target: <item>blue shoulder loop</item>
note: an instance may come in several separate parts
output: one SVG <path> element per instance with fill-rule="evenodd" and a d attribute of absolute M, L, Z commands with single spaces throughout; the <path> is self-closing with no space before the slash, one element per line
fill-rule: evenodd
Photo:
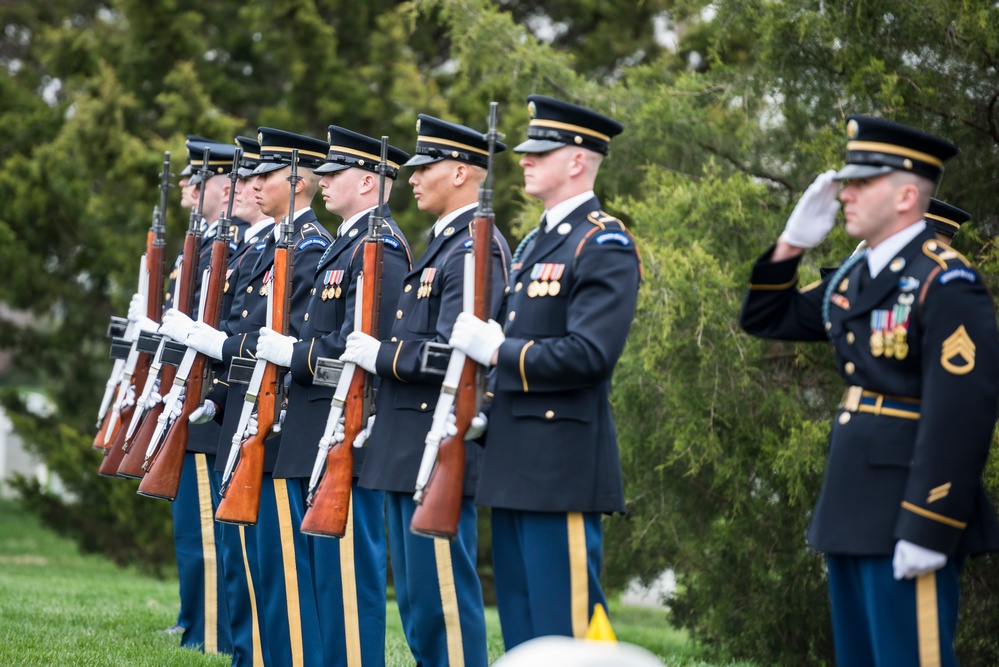
<path fill-rule="evenodd" d="M 266 247 L 267 243 L 268 242 L 264 241 L 259 243 L 254 246 L 254 250 L 258 251 L 262 250 Z"/>
<path fill-rule="evenodd" d="M 472 248 L 474 239 L 470 237 L 463 245 L 463 247 L 468 248 Z"/>
<path fill-rule="evenodd" d="M 954 280 L 961 280 L 971 283 L 975 283 L 977 280 L 977 276 L 974 271 L 963 267 L 959 267 L 941 273 L 938 278 L 938 282 L 941 284 L 947 284 Z"/>
<path fill-rule="evenodd" d="M 398 249 L 401 245 L 398 240 L 391 236 L 386 235 L 381 237 L 384 245 L 386 245 L 396 249 Z"/>
<path fill-rule="evenodd" d="M 865 248 L 846 259 L 838 269 L 833 274 L 828 284 L 822 300 L 822 320 L 828 333 L 829 332 L 830 314 L 830 299 L 836 287 L 846 275 L 860 260 L 865 258 L 869 249 Z"/>
<path fill-rule="evenodd" d="M 302 250 L 313 245 L 318 245 L 324 249 L 331 245 L 329 241 L 323 237 L 310 237 L 302 241 L 296 246 L 296 250 Z"/>
<path fill-rule="evenodd" d="M 602 245 L 609 243 L 617 244 L 626 247 L 631 245 L 631 239 L 626 233 L 619 231 L 608 231 L 600 234 L 595 237 L 595 243 Z"/>

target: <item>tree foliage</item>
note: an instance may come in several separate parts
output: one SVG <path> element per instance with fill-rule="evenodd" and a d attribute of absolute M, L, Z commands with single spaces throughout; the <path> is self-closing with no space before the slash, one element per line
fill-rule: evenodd
<path fill-rule="evenodd" d="M 597 188 L 607 210 L 622 218 L 638 237 L 646 276 L 629 344 L 618 368 L 613 398 L 625 472 L 628 514 L 606 521 L 606 580 L 612 587 L 674 567 L 680 587 L 671 614 L 711 653 L 783 665 L 830 664 L 832 656 L 822 558 L 805 547 L 803 535 L 821 482 L 828 426 L 842 388 L 827 346 L 759 342 L 738 331 L 736 319 L 750 264 L 775 239 L 794 201 L 814 176 L 842 160 L 844 117 L 853 112 L 882 116 L 949 137 L 963 148 L 944 178 L 940 197 L 975 214 L 956 245 L 976 261 L 991 285 L 999 283 L 999 255 L 991 239 L 999 229 L 999 205 L 993 195 L 999 164 L 999 8 L 984 0 L 943 0 L 933 3 L 842 0 L 650 0 L 645 2 L 436 0 L 345 2 L 194 3 L 187 0 L 75 2 L 40 0 L 7 11 L 0 61 L 0 262 L 10 269 L 0 287 L 0 302 L 33 314 L 30 328 L 0 320 L 0 346 L 17 351 L 17 363 L 47 389 L 59 408 L 58 419 L 33 417 L 9 395 L 18 430 L 64 479 L 78 501 L 64 506 L 26 483 L 22 490 L 93 549 L 163 564 L 166 505 L 131 496 L 134 485 L 94 477 L 93 414 L 108 367 L 103 331 L 108 315 L 123 311 L 133 287 L 163 149 L 180 161 L 186 132 L 227 139 L 266 124 L 323 137 L 328 124 L 341 124 L 412 149 L 416 113 L 424 112 L 483 128 L 488 101 L 501 102 L 500 128 L 514 144 L 524 135 L 527 93 L 566 98 L 612 115 L 626 125 L 602 171 Z M 991 604 L 999 587 L 993 560 L 968 563 L 959 650 L 970 665 L 999 663 L 999 612 Z M 496 206 L 500 227 L 516 241 L 537 219 L 539 205 L 522 194 L 516 155 L 506 152 L 497 159 Z M 840 229 L 806 259 L 802 272 L 806 283 L 850 252 L 854 243 Z M 393 192 L 392 209 L 418 250 L 427 221 L 401 186 Z M 170 243 L 177 244 L 186 219 L 173 200 L 168 214 Z M 986 481 L 994 497 L 999 488 L 999 465 L 993 456 Z M 661 41 L 667 28 L 676 44 Z"/>

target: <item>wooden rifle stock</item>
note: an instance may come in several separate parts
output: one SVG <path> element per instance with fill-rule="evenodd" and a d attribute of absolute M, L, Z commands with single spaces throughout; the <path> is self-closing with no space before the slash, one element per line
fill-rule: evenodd
<path fill-rule="evenodd" d="M 347 397 L 344 404 L 344 438 L 342 442 L 332 444 L 327 454 L 325 472 L 312 497 L 302 522 L 301 531 L 306 534 L 339 538 L 344 536 L 348 519 L 354 466 L 353 443 L 366 424 L 365 401 L 369 381 L 368 374 L 357 366 L 352 377 Z M 383 244 L 379 238 L 369 236 L 365 243 L 363 265 L 363 276 L 371 276 L 372 285 L 365 278 L 361 304 L 361 331 L 376 337 L 381 287 L 381 276 L 383 264 Z"/>
<path fill-rule="evenodd" d="M 224 491 L 224 495 L 216 510 L 215 517 L 218 521 L 243 525 L 255 525 L 258 517 L 263 478 L 265 441 L 272 431 L 278 410 L 282 407 L 278 399 L 280 390 L 277 365 L 267 361 L 256 403 L 258 425 L 256 434 L 240 442 L 238 460 Z M 298 149 L 293 149 L 291 160 L 289 214 L 281 223 L 279 242 L 275 249 L 270 291 L 271 306 L 269 326 L 279 334 L 289 335 L 292 283 L 294 272 L 294 246 L 293 242 L 296 186 L 300 179 L 298 175 Z"/>
<path fill-rule="evenodd" d="M 478 412 L 485 376 L 478 363 L 467 357 L 463 365 L 454 405 L 456 433 L 441 440 L 435 466 L 425 487 L 421 502 L 416 506 L 410 525 L 411 532 L 431 537 L 454 539 L 458 531 L 463 493 L 466 458 L 465 436 L 472 420 Z M 480 192 L 480 201 L 473 225 L 474 293 L 473 314 L 485 322 L 491 318 L 492 247 L 494 228 L 494 215 L 492 209 L 492 163 L 497 136 L 496 125 L 497 102 L 490 105 L 488 170 L 486 180 Z"/>

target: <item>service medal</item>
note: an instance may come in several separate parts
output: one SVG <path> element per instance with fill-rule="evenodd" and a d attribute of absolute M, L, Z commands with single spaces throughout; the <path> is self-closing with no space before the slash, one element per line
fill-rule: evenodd
<path fill-rule="evenodd" d="M 538 285 L 538 289 L 537 291 L 539 296 L 543 297 L 549 295 L 549 283 L 546 281 L 539 281 Z"/>
<path fill-rule="evenodd" d="M 334 298 L 339 299 L 342 295 L 342 288 L 339 284 L 335 288 Z"/>
<path fill-rule="evenodd" d="M 905 340 L 896 344 L 895 352 L 895 356 L 899 361 L 904 360 L 907 356 L 909 347 Z"/>
<path fill-rule="evenodd" d="M 870 342 L 870 347 L 872 356 L 877 357 L 881 357 L 884 353 L 884 343 L 883 332 L 879 330 L 871 331 Z"/>
<path fill-rule="evenodd" d="M 539 283 L 535 280 L 532 280 L 527 289 L 527 296 L 530 298 L 534 298 L 538 296 Z"/>
<path fill-rule="evenodd" d="M 889 329 L 884 332 L 884 354 L 885 358 L 893 358 L 895 352 L 894 345 L 895 347 L 894 335 L 893 331 Z"/>
<path fill-rule="evenodd" d="M 548 294 L 551 296 L 557 296 L 561 290 L 561 286 L 559 280 L 552 280 L 548 286 Z"/>
<path fill-rule="evenodd" d="M 328 291 L 328 287 L 324 287 L 321 293 L 321 300 L 323 301 L 327 301 L 329 297 Z"/>

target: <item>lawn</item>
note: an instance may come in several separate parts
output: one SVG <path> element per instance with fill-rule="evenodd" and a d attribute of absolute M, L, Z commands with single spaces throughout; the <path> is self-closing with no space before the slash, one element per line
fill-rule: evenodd
<path fill-rule="evenodd" d="M 81 555 L 72 543 L 51 533 L 12 502 L 0 503 L 0 665 L 35 666 L 212 666 L 221 667 L 230 663 L 226 656 L 207 656 L 178 647 L 179 638 L 159 632 L 175 621 L 178 605 L 177 580 L 152 578 L 132 569 L 121 569 L 99 556 Z M 667 665 L 681 667 L 714 667 L 709 663 L 700 662 L 686 634 L 668 627 L 664 611 L 623 607 L 611 604 L 611 620 L 619 639 L 642 645 L 660 656 Z M 390 602 L 388 610 L 387 666 L 395 667 L 414 664 L 405 642 L 395 604 Z M 490 660 L 496 660 L 503 652 L 496 609 L 489 608 L 487 615 Z M 750 667 L 744 664 L 729 667 Z"/>

